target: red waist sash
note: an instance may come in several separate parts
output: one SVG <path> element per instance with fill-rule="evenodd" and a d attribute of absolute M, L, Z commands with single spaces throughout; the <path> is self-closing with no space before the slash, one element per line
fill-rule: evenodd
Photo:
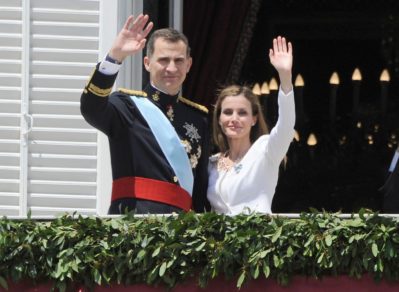
<path fill-rule="evenodd" d="M 134 198 L 154 201 L 178 207 L 186 211 L 190 211 L 192 204 L 192 199 L 188 192 L 183 189 L 179 186 L 174 184 L 162 181 L 140 177 L 123 177 L 113 181 L 111 201 L 124 198 Z"/>

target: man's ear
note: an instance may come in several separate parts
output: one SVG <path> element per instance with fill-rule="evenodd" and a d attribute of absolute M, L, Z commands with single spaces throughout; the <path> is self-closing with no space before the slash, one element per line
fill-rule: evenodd
<path fill-rule="evenodd" d="M 189 72 L 192 65 L 193 60 L 192 57 L 189 57 L 188 62 L 186 73 L 190 73 Z"/>
<path fill-rule="evenodd" d="M 146 70 L 149 72 L 149 65 L 150 61 L 148 57 L 146 55 L 143 60 L 144 65 Z"/>

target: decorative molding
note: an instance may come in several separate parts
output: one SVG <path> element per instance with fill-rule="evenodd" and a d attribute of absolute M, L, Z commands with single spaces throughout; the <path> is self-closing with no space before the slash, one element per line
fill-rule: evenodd
<path fill-rule="evenodd" d="M 254 28 L 257 22 L 257 17 L 261 4 L 261 0 L 252 0 L 250 6 L 247 16 L 245 20 L 241 34 L 238 43 L 234 58 L 231 65 L 228 75 L 226 79 L 227 83 L 236 83 L 239 79 L 242 67 L 246 57 L 252 38 Z"/>

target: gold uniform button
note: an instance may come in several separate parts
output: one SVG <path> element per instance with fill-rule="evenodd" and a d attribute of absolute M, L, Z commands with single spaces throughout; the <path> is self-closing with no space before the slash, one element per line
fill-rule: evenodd
<path fill-rule="evenodd" d="M 178 180 L 177 176 L 175 176 L 174 175 L 173 180 L 175 183 L 179 181 Z"/>

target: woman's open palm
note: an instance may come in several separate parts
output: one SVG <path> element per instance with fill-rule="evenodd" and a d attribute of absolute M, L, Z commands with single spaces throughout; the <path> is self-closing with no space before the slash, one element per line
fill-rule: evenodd
<path fill-rule="evenodd" d="M 271 64 L 273 65 L 278 72 L 282 72 L 291 71 L 293 62 L 292 47 L 292 45 L 289 41 L 288 44 L 286 40 L 284 37 L 278 36 L 277 38 L 273 39 L 273 48 L 269 50 L 269 56 Z"/>

